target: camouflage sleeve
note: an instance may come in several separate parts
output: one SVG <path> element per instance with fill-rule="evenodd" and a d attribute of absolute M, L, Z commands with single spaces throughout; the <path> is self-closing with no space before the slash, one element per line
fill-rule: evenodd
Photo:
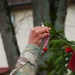
<path fill-rule="evenodd" d="M 17 63 L 15 69 L 9 74 L 12 75 L 35 75 L 37 68 L 37 64 L 38 58 L 41 52 L 40 48 L 37 46 L 32 44 L 28 44 L 30 45 L 27 45 L 24 51 L 20 56 Z"/>

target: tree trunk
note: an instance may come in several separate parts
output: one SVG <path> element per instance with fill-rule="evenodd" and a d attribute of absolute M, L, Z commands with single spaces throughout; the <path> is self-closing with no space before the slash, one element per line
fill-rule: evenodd
<path fill-rule="evenodd" d="M 56 0 L 50 0 L 50 14 L 51 24 L 54 26 L 56 18 L 57 18 L 56 14 L 57 12 L 57 8 L 59 0 L 58 1 Z"/>
<path fill-rule="evenodd" d="M 41 21 L 42 22 L 46 23 L 44 22 L 50 22 L 50 15 L 49 8 L 49 4 L 48 0 L 32 0 L 33 11 L 34 21 L 34 26 L 38 26 L 41 25 Z"/>
<path fill-rule="evenodd" d="M 9 12 L 8 5 L 6 0 L 0 0 L 0 31 L 2 36 L 4 47 L 6 54 L 8 62 L 8 64 L 11 71 L 13 69 L 15 65 L 19 55 L 19 51 L 16 41 L 15 35 L 13 30 L 13 26 L 12 26 L 10 21 Z"/>
<path fill-rule="evenodd" d="M 56 13 L 57 17 L 55 23 L 55 29 L 57 30 L 64 29 L 64 25 L 67 12 L 67 8 L 68 6 L 69 0 L 59 0 L 58 3 L 57 15 Z"/>

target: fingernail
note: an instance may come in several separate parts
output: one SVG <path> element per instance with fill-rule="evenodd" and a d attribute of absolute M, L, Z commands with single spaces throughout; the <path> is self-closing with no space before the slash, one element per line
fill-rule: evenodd
<path fill-rule="evenodd" d="M 50 30 L 51 30 L 51 28 L 47 28 Z"/>

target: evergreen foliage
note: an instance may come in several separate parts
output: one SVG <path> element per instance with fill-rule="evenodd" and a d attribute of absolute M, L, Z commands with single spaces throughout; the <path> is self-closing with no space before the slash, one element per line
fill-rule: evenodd
<path fill-rule="evenodd" d="M 69 62 L 72 55 L 72 53 L 67 53 L 65 50 L 66 47 L 69 47 L 73 49 L 74 51 L 75 49 L 75 42 L 73 41 L 69 41 L 65 38 L 63 34 L 63 30 L 56 31 L 54 27 L 52 26 L 54 25 L 52 25 L 48 23 L 46 24 L 45 25 L 51 28 L 50 35 L 50 40 L 48 46 L 48 50 L 44 55 L 43 53 L 43 57 L 39 58 L 41 59 L 39 63 L 39 67 L 40 71 L 46 70 L 48 73 L 47 75 L 67 75 L 68 71 L 66 70 L 68 70 L 67 65 Z M 73 75 L 75 74 L 70 74 Z M 68 75 L 70 75 L 69 73 Z"/>

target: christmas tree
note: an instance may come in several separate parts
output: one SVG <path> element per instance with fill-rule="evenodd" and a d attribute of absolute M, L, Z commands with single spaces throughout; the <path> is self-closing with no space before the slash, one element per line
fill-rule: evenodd
<path fill-rule="evenodd" d="M 62 30 L 56 31 L 54 27 L 52 26 L 54 25 L 52 25 L 48 23 L 46 24 L 45 25 L 51 28 L 50 34 L 50 38 L 48 46 L 48 51 L 42 55 L 44 56 L 39 59 L 42 59 L 38 61 L 40 61 L 39 64 L 39 70 L 42 71 L 46 71 L 47 73 L 45 74 L 50 75 L 75 75 L 74 70 L 72 73 L 72 71 L 68 69 L 68 64 L 75 49 L 75 42 L 73 41 L 68 41 L 67 39 L 63 34 L 64 30 Z"/>

